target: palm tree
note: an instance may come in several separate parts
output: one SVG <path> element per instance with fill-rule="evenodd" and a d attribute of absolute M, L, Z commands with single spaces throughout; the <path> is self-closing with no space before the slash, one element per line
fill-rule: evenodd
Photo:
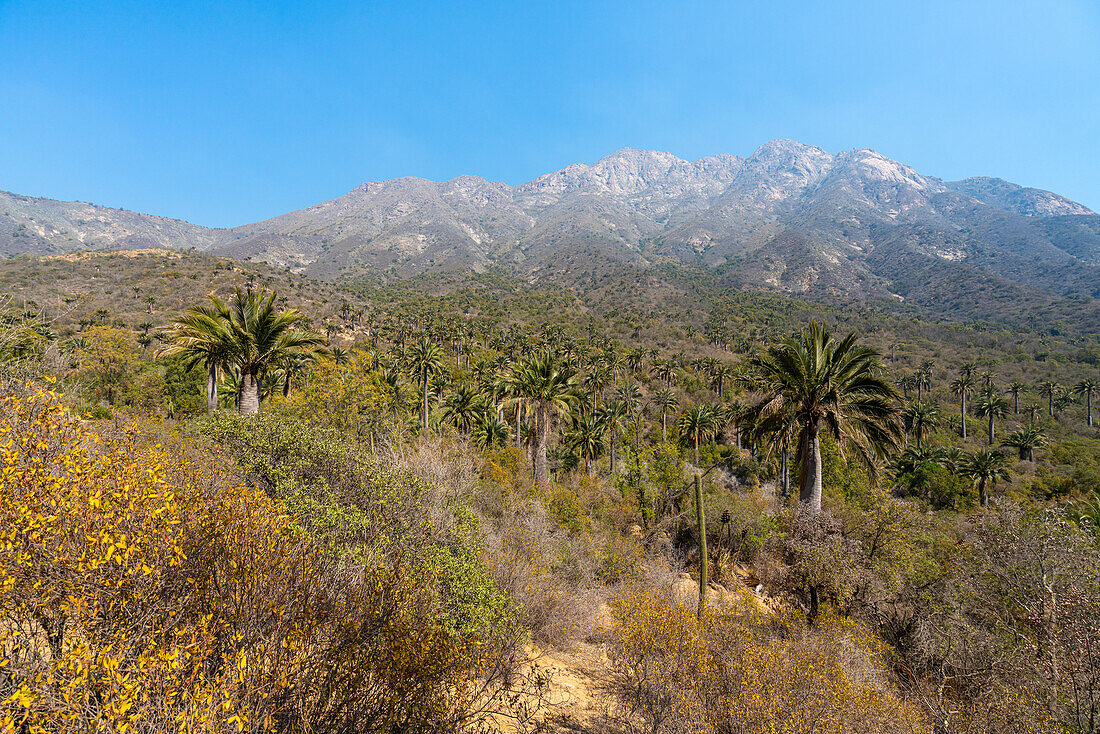
<path fill-rule="evenodd" d="M 711 386 L 715 391 L 720 399 L 723 397 L 725 384 L 727 380 L 736 374 L 736 369 L 735 365 L 726 363 L 719 363 L 710 370 Z"/>
<path fill-rule="evenodd" d="M 422 337 L 410 348 L 408 355 L 410 371 L 421 385 L 422 396 L 421 411 L 421 418 L 422 430 L 426 431 L 428 426 L 428 392 L 432 377 L 443 372 L 446 365 L 446 358 L 444 350 L 440 345 L 426 337 Z"/>
<path fill-rule="evenodd" d="M 966 415 L 966 401 L 973 388 L 973 376 L 964 371 L 960 376 L 956 378 L 951 382 L 950 387 L 952 394 L 960 398 L 960 403 L 961 438 L 965 440 L 967 438 Z"/>
<path fill-rule="evenodd" d="M 1077 383 L 1073 388 L 1074 393 L 1085 398 L 1087 411 L 1087 425 L 1089 428 L 1093 427 L 1092 406 L 1092 402 L 1093 396 L 1100 393 L 1100 385 L 1093 378 L 1086 378 Z"/>
<path fill-rule="evenodd" d="M 670 389 L 662 388 L 655 393 L 653 397 L 653 405 L 661 409 L 662 443 L 667 442 L 667 416 L 668 412 L 675 409 L 678 404 L 676 397 Z"/>
<path fill-rule="evenodd" d="M 587 390 L 591 391 L 592 397 L 591 409 L 595 411 L 597 404 L 599 394 L 611 383 L 612 377 L 609 369 L 602 366 L 594 369 L 589 373 L 585 379 L 585 386 Z"/>
<path fill-rule="evenodd" d="M 600 407 L 596 412 L 597 419 L 601 422 L 607 432 L 609 443 L 610 473 L 614 474 L 616 461 L 615 439 L 622 431 L 624 420 L 627 414 L 625 407 L 619 400 L 613 400 Z"/>
<path fill-rule="evenodd" d="M 994 443 L 995 419 L 1004 419 L 1008 414 L 1009 406 L 1008 401 L 990 388 L 982 391 L 975 405 L 975 411 L 978 416 L 988 419 L 988 443 L 991 447 Z"/>
<path fill-rule="evenodd" d="M 820 433 L 823 428 L 836 439 L 842 450 L 852 448 L 873 469 L 875 460 L 899 443 L 901 435 L 897 392 L 882 376 L 882 364 L 879 352 L 859 345 L 854 331 L 838 341 L 818 321 L 812 321 L 807 329 L 783 344 L 768 348 L 766 352 L 749 360 L 752 388 L 762 396 L 745 413 L 759 435 L 771 436 L 773 441 L 788 435 L 788 423 L 793 421 L 798 437 L 798 454 L 800 461 L 800 501 L 816 513 L 820 511 L 822 492 L 822 467 Z"/>
<path fill-rule="evenodd" d="M 546 485 L 549 481 L 547 459 L 550 425 L 554 417 L 568 414 L 573 403 L 580 398 L 577 375 L 572 367 L 558 363 L 550 352 L 542 352 L 528 357 L 514 366 L 510 378 L 513 389 L 512 402 L 524 405 L 532 416 L 532 430 L 534 434 L 532 463 L 535 482 Z"/>
<path fill-rule="evenodd" d="M 229 367 L 232 344 L 231 335 L 222 310 L 212 306 L 192 306 L 168 328 L 168 344 L 157 352 L 157 358 L 178 354 L 185 357 L 187 370 L 201 363 L 207 372 L 206 407 L 208 414 L 218 408 L 218 391 L 219 375 Z"/>
<path fill-rule="evenodd" d="M 346 349 L 339 347 L 334 347 L 331 351 L 334 363 L 337 365 L 346 365 L 350 359 L 350 354 Z"/>
<path fill-rule="evenodd" d="M 988 507 L 988 489 L 995 485 L 999 479 L 1008 479 L 1009 473 L 1007 468 L 1008 460 L 1004 454 L 992 449 L 983 449 L 965 457 L 960 468 L 960 473 L 976 481 L 978 485 L 980 507 Z"/>
<path fill-rule="evenodd" d="M 1048 399 L 1048 415 L 1053 418 L 1055 414 L 1054 411 L 1054 402 L 1063 389 L 1062 386 L 1055 382 L 1048 380 L 1041 383 L 1039 387 L 1039 395 Z"/>
<path fill-rule="evenodd" d="M 295 309 L 276 311 L 274 303 L 277 294 L 263 291 L 243 291 L 238 288 L 228 303 L 210 294 L 211 306 L 191 308 L 172 328 L 172 343 L 163 353 L 190 353 L 195 360 L 207 360 L 208 375 L 217 370 L 219 358 L 222 365 L 231 364 L 239 371 L 238 409 L 243 414 L 253 414 L 259 412 L 262 381 L 268 371 L 290 355 L 312 356 L 323 351 L 323 337 L 298 328 L 304 317 Z M 216 393 L 208 388 L 208 408 L 212 392 L 216 400 Z"/>
<path fill-rule="evenodd" d="M 696 405 L 683 413 L 678 422 L 679 431 L 682 441 L 693 448 L 694 465 L 698 467 L 700 462 L 699 453 L 699 445 L 714 436 L 719 429 L 719 421 L 718 414 L 714 406 L 708 405 Z"/>
<path fill-rule="evenodd" d="M 676 364 L 671 360 L 663 359 L 653 361 L 651 369 L 651 374 L 658 379 L 663 381 L 666 389 L 671 388 L 671 384 L 676 375 Z"/>
<path fill-rule="evenodd" d="M 462 433 L 469 434 L 482 416 L 487 412 L 488 406 L 484 398 L 473 385 L 463 384 L 455 387 L 447 393 L 443 406 L 443 419 L 455 426 Z"/>
<path fill-rule="evenodd" d="M 1014 448 L 1017 450 L 1019 459 L 1034 462 L 1034 450 L 1046 444 L 1047 438 L 1044 432 L 1034 424 L 1029 424 L 1009 434 L 1002 442 L 1002 446 Z"/>
<path fill-rule="evenodd" d="M 1019 414 L 1019 398 L 1020 394 L 1026 391 L 1028 387 L 1027 384 L 1019 380 L 1012 380 L 1007 387 L 1006 393 L 1012 396 L 1013 402 L 1013 414 Z"/>
<path fill-rule="evenodd" d="M 591 462 L 602 454 L 604 450 L 604 442 L 605 424 L 596 416 L 591 412 L 583 413 L 575 419 L 567 438 L 569 448 L 579 454 L 584 463 L 586 473 L 591 473 Z"/>
<path fill-rule="evenodd" d="M 282 383 L 282 393 L 284 398 L 289 396 L 293 381 L 305 378 L 316 360 L 317 353 L 288 353 L 274 363 L 277 370 L 277 376 L 275 384 Z"/>
<path fill-rule="evenodd" d="M 935 404 L 925 401 L 914 401 L 908 405 L 902 415 L 905 429 L 914 435 L 918 447 L 922 445 L 923 438 L 939 425 L 939 409 Z"/>
<path fill-rule="evenodd" d="M 922 398 L 922 389 L 927 390 L 931 389 L 931 380 L 933 376 L 934 365 L 934 361 L 930 360 L 923 360 L 918 367 L 916 375 L 917 379 L 916 385 L 918 393 L 917 398 L 919 402 Z"/>
<path fill-rule="evenodd" d="M 482 448 L 491 448 L 504 445 L 507 440 L 508 429 L 506 425 L 490 412 L 483 412 L 478 418 L 472 436 L 475 444 Z"/>

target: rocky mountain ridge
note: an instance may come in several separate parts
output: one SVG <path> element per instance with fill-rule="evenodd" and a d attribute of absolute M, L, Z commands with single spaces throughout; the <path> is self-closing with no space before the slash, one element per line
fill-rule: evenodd
<path fill-rule="evenodd" d="M 74 250 L 143 247 L 191 248 L 256 260 L 334 280 L 371 273 L 381 277 L 503 266 L 534 277 L 552 260 L 558 268 L 585 270 L 594 252 L 633 267 L 650 267 L 668 258 L 720 268 L 731 285 L 806 294 L 907 297 L 905 284 L 926 267 L 962 280 L 974 273 L 1005 283 L 1062 296 L 1100 297 L 1100 215 L 1057 194 L 986 177 L 946 183 L 866 148 L 834 153 L 790 140 L 773 140 L 746 157 L 719 154 L 688 162 L 668 153 L 624 148 L 591 164 L 577 163 L 514 187 L 467 174 L 442 183 L 411 177 L 365 183 L 343 196 L 261 222 L 223 230 L 208 229 L 180 221 L 81 204 L 0 194 L 0 254 L 47 254 Z"/>

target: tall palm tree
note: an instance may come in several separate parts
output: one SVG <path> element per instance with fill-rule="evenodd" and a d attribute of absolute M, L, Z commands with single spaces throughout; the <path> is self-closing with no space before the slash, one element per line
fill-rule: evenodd
<path fill-rule="evenodd" d="M 617 399 L 606 403 L 596 411 L 597 418 L 604 427 L 608 437 L 609 446 L 610 472 L 614 475 L 617 455 L 615 445 L 616 437 L 622 432 L 627 413 L 624 405 Z"/>
<path fill-rule="evenodd" d="M 682 414 L 678 422 L 679 431 L 682 441 L 693 448 L 694 465 L 698 467 L 700 462 L 699 445 L 711 438 L 719 431 L 719 416 L 714 406 L 702 404 L 693 406 Z"/>
<path fill-rule="evenodd" d="M 1087 378 L 1078 382 L 1073 388 L 1074 393 L 1085 398 L 1087 411 L 1087 425 L 1089 428 L 1093 427 L 1092 404 L 1092 398 L 1100 392 L 1100 383 L 1091 378 Z"/>
<path fill-rule="evenodd" d="M 676 375 L 677 369 L 675 364 L 672 360 L 666 359 L 653 360 L 651 368 L 651 374 L 658 379 L 663 381 L 666 389 L 670 389 L 672 382 Z"/>
<path fill-rule="evenodd" d="M 442 346 L 426 337 L 422 337 L 408 350 L 409 370 L 420 384 L 422 393 L 421 410 L 421 420 L 422 430 L 426 431 L 428 426 L 428 399 L 429 387 L 433 377 L 443 372 L 446 366 L 446 355 Z"/>
<path fill-rule="evenodd" d="M 491 448 L 504 445 L 507 441 L 508 427 L 490 412 L 484 412 L 479 416 L 472 435 L 474 441 L 480 448 Z"/>
<path fill-rule="evenodd" d="M 906 430 L 914 435 L 918 448 L 922 444 L 924 437 L 937 427 L 939 423 L 939 408 L 934 404 L 927 401 L 914 401 L 907 406 L 902 415 L 903 420 Z"/>
<path fill-rule="evenodd" d="M 761 398 L 745 412 L 757 433 L 779 440 L 788 434 L 787 423 L 793 420 L 798 437 L 797 448 L 801 470 L 799 481 L 801 501 L 813 512 L 820 512 L 822 492 L 822 461 L 819 434 L 823 428 L 836 439 L 842 450 L 853 449 L 871 467 L 900 441 L 901 433 L 897 391 L 883 378 L 881 357 L 877 351 L 857 344 L 857 336 L 854 332 L 839 340 L 833 338 L 822 324 L 813 320 L 807 329 L 783 344 L 770 347 L 764 353 L 749 360 L 750 385 Z"/>
<path fill-rule="evenodd" d="M 988 507 L 988 491 L 999 479 L 1008 479 L 1009 475 L 1007 466 L 1008 460 L 1004 454 L 992 449 L 983 449 L 965 457 L 960 467 L 960 473 L 974 480 L 978 486 L 980 507 Z"/>
<path fill-rule="evenodd" d="M 185 357 L 188 370 L 201 363 L 207 372 L 206 409 L 209 414 L 218 408 L 218 389 L 219 377 L 229 365 L 232 348 L 232 338 L 224 311 L 214 305 L 191 306 L 167 329 L 167 344 L 157 352 L 157 358 L 178 354 Z"/>
<path fill-rule="evenodd" d="M 1046 444 L 1047 438 L 1045 434 L 1039 427 L 1032 423 L 1027 425 L 1012 432 L 1001 442 L 1002 446 L 1013 448 L 1017 450 L 1019 459 L 1034 462 L 1034 450 Z"/>
<path fill-rule="evenodd" d="M 961 438 L 965 440 L 967 438 L 966 415 L 966 404 L 967 398 L 971 392 L 974 384 L 972 375 L 964 372 L 960 376 L 956 378 L 951 382 L 950 387 L 952 394 L 959 398 L 960 404 Z"/>
<path fill-rule="evenodd" d="M 575 419 L 567 438 L 569 448 L 579 454 L 584 463 L 586 473 L 591 473 L 591 462 L 602 454 L 605 446 L 604 442 L 605 424 L 594 414 L 590 412 L 581 414 Z"/>
<path fill-rule="evenodd" d="M 580 399 L 579 384 L 575 370 L 570 366 L 562 364 L 549 352 L 542 352 L 529 356 L 514 366 L 510 378 L 513 388 L 512 402 L 524 404 L 532 418 L 531 427 L 534 435 L 532 464 L 535 482 L 546 485 L 549 481 L 547 454 L 551 423 L 554 417 L 567 415 L 575 402 Z"/>
<path fill-rule="evenodd" d="M 668 412 L 675 409 L 678 404 L 676 397 L 670 389 L 663 388 L 654 393 L 652 404 L 661 410 L 662 439 L 662 443 L 667 441 L 667 418 Z"/>
<path fill-rule="evenodd" d="M 1013 404 L 1013 414 L 1019 414 L 1019 398 L 1021 393 L 1026 392 L 1028 387 L 1027 384 L 1020 380 L 1013 380 L 1007 385 L 1006 393 L 1012 396 Z"/>
<path fill-rule="evenodd" d="M 980 417 L 986 418 L 988 422 L 988 445 L 993 446 L 994 440 L 995 420 L 1007 417 L 1009 408 L 1008 401 L 992 388 L 983 389 L 975 404 L 975 412 Z"/>
<path fill-rule="evenodd" d="M 918 401 L 922 399 L 922 390 L 930 390 L 932 377 L 935 364 L 933 360 L 923 360 L 918 367 L 916 375 L 917 379 L 916 385 L 918 393 Z"/>
<path fill-rule="evenodd" d="M 1039 384 L 1039 395 L 1048 399 L 1048 415 L 1053 418 L 1055 414 L 1054 409 L 1054 402 L 1063 389 L 1061 385 L 1049 380 L 1047 380 Z"/>

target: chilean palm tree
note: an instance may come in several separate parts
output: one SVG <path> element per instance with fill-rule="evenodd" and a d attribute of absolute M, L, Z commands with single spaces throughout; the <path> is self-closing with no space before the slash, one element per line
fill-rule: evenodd
<path fill-rule="evenodd" d="M 1078 382 L 1073 389 L 1075 394 L 1084 397 L 1086 401 L 1087 425 L 1089 428 L 1093 427 L 1092 406 L 1092 398 L 1100 392 L 1100 385 L 1093 378 L 1087 378 Z"/>
<path fill-rule="evenodd" d="M 677 368 L 674 362 L 668 359 L 653 360 L 651 368 L 651 374 L 658 379 L 663 381 L 666 389 L 670 389 L 672 382 L 676 375 Z"/>
<path fill-rule="evenodd" d="M 871 467 L 899 442 L 902 434 L 897 391 L 883 378 L 881 356 L 874 350 L 857 344 L 857 334 L 851 333 L 840 340 L 834 339 L 822 324 L 813 320 L 807 329 L 785 343 L 768 348 L 766 352 L 749 360 L 750 387 L 761 396 L 745 413 L 759 435 L 771 436 L 777 441 L 788 434 L 787 423 L 793 421 L 797 437 L 797 449 L 801 471 L 799 480 L 800 500 L 816 513 L 820 511 L 822 492 L 822 465 L 820 434 L 823 429 L 833 436 L 842 450 L 852 449 Z"/>
<path fill-rule="evenodd" d="M 719 416 L 714 406 L 702 404 L 694 406 L 683 413 L 678 422 L 681 439 L 685 444 L 693 448 L 694 465 L 698 467 L 700 462 L 699 445 L 711 438 L 719 431 Z"/>
<path fill-rule="evenodd" d="M 478 418 L 472 434 L 475 444 L 482 448 L 490 448 L 504 446 L 507 440 L 508 430 L 506 425 L 490 412 L 484 412 Z"/>
<path fill-rule="evenodd" d="M 980 417 L 986 418 L 988 422 L 988 445 L 993 446 L 994 439 L 995 420 L 1007 417 L 1009 408 L 1008 401 L 991 388 L 982 391 L 975 404 L 975 412 Z"/>
<path fill-rule="evenodd" d="M 988 507 L 988 491 L 999 479 L 1008 479 L 1009 475 L 1007 466 L 1008 460 L 1004 454 L 992 449 L 983 449 L 965 457 L 960 468 L 960 473 L 974 480 L 978 486 L 980 507 Z"/>
<path fill-rule="evenodd" d="M 918 367 L 916 375 L 917 379 L 916 385 L 918 393 L 917 398 L 919 402 L 922 398 L 922 390 L 930 390 L 932 377 L 935 364 L 933 360 L 923 360 Z"/>
<path fill-rule="evenodd" d="M 1029 424 L 1012 432 L 1001 442 L 1002 446 L 1013 448 L 1017 450 L 1019 459 L 1034 462 L 1034 450 L 1046 444 L 1047 440 L 1045 433 L 1035 424 Z"/>
<path fill-rule="evenodd" d="M 1063 389 L 1062 386 L 1055 382 L 1048 380 L 1041 383 L 1039 387 L 1039 395 L 1048 399 L 1048 415 L 1053 418 L 1055 414 L 1054 409 L 1054 402 Z"/>
<path fill-rule="evenodd" d="M 663 388 L 654 393 L 652 404 L 661 410 L 662 439 L 662 443 L 667 441 L 667 418 L 668 412 L 675 409 L 678 404 L 677 399 L 670 389 Z"/>
<path fill-rule="evenodd" d="M 939 423 L 939 410 L 936 405 L 927 401 L 914 401 L 907 406 L 902 415 L 904 425 L 906 430 L 914 436 L 918 447 L 922 444 L 924 437 L 937 427 Z"/>
<path fill-rule="evenodd" d="M 277 311 L 274 305 L 276 294 L 250 290 L 244 291 L 238 288 L 227 304 L 214 295 L 209 296 L 212 306 L 189 310 L 169 331 L 173 332 L 172 343 L 164 353 L 171 353 L 174 346 L 178 352 L 196 354 L 191 350 L 199 349 L 198 359 L 209 359 L 202 354 L 221 354 L 222 363 L 234 366 L 239 372 L 238 410 L 243 414 L 259 413 L 262 382 L 267 372 L 290 355 L 313 355 L 323 351 L 323 337 L 298 327 L 304 317 L 295 309 Z M 210 347 L 214 347 L 214 352 L 205 352 Z"/>
<path fill-rule="evenodd" d="M 524 405 L 532 417 L 533 451 L 532 463 L 535 482 L 545 485 L 549 482 L 547 455 L 551 423 L 554 417 L 568 414 L 572 406 L 580 397 L 577 375 L 573 368 L 559 363 L 551 353 L 543 352 L 529 356 L 514 366 L 510 378 L 513 388 L 511 401 Z"/>
<path fill-rule="evenodd" d="M 965 440 L 967 438 L 966 415 L 966 404 L 967 398 L 971 392 L 974 384 L 972 375 L 964 371 L 960 376 L 956 378 L 951 382 L 950 387 L 952 394 L 959 398 L 960 404 L 961 438 Z"/>
<path fill-rule="evenodd" d="M 1006 393 L 1012 396 L 1013 404 L 1013 414 L 1019 414 L 1019 400 L 1020 394 L 1026 391 L 1028 387 L 1027 384 L 1019 380 L 1012 380 L 1009 384 L 1006 390 Z"/>
<path fill-rule="evenodd" d="M 627 416 L 627 412 L 623 404 L 616 399 L 606 403 L 596 411 L 596 416 L 603 426 L 607 434 L 609 444 L 610 472 L 614 474 L 617 455 L 615 440 L 621 433 Z"/>
<path fill-rule="evenodd" d="M 467 384 L 462 384 L 456 386 L 447 393 L 443 403 L 443 419 L 453 425 L 464 434 L 469 434 L 488 409 L 487 402 L 474 386 Z"/>
<path fill-rule="evenodd" d="M 597 458 L 603 453 L 605 445 L 604 441 L 605 425 L 594 413 L 583 413 L 576 418 L 566 440 L 570 449 L 578 453 L 583 461 L 586 473 L 591 473 L 591 462 Z"/>
<path fill-rule="evenodd" d="M 229 365 L 232 346 L 232 338 L 224 312 L 214 305 L 189 307 L 167 330 L 167 345 L 157 352 L 157 358 L 178 354 L 185 358 L 187 370 L 201 364 L 207 372 L 206 407 L 208 413 L 216 410 L 218 406 L 218 388 L 219 378 Z"/>
<path fill-rule="evenodd" d="M 422 393 L 421 410 L 421 418 L 422 430 L 426 431 L 428 426 L 428 396 L 430 383 L 433 377 L 443 372 L 446 366 L 446 356 L 443 347 L 426 337 L 422 337 L 408 350 L 409 370 L 420 384 Z"/>

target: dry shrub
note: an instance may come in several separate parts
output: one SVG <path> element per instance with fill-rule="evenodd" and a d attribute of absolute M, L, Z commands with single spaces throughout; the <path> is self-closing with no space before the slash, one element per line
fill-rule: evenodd
<path fill-rule="evenodd" d="M 659 733 L 733 734 L 766 731 L 792 733 L 864 732 L 880 734 L 929 730 L 919 709 L 900 700 L 893 690 L 882 663 L 885 647 L 869 630 L 854 622 L 826 613 L 813 628 L 793 617 L 761 617 L 749 611 L 736 615 L 718 616 L 708 613 L 698 620 L 693 609 L 673 604 L 666 593 L 636 590 L 617 599 L 613 605 L 616 639 L 611 652 L 617 697 L 626 712 L 623 723 L 629 729 Z"/>
<path fill-rule="evenodd" d="M 542 504 L 535 504 L 527 512 L 506 514 L 498 528 L 488 533 L 486 540 L 486 557 L 490 570 L 500 588 L 516 602 L 522 611 L 522 620 L 536 642 L 562 647 L 581 634 L 594 615 L 603 594 L 596 579 L 598 564 L 598 549 L 588 534 L 570 532 L 552 519 Z"/>
<path fill-rule="evenodd" d="M 212 458 L 145 442 L 133 426 L 119 436 L 95 431 L 68 416 L 52 394 L 41 391 L 31 396 L 7 396 L 0 410 L 0 731 L 263 731 L 425 732 L 466 730 L 508 703 L 502 652 L 513 640 L 458 634 L 445 623 L 435 586 L 424 572 L 400 566 L 338 566 L 263 491 L 234 484 L 210 469 Z"/>

